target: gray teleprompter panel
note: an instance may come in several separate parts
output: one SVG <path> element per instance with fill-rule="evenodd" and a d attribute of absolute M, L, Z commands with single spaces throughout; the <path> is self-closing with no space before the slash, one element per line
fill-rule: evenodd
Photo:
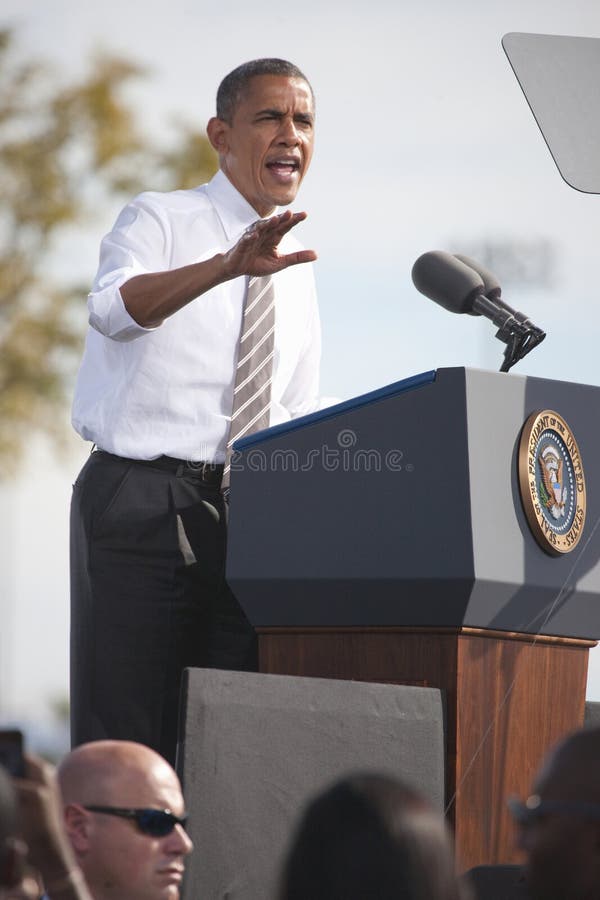
<path fill-rule="evenodd" d="M 600 38 L 522 33 L 509 33 L 502 39 L 502 44 L 529 105 L 562 177 L 573 188 L 585 192 L 600 193 L 600 108 L 598 102 L 598 85 L 600 81 Z"/>
<path fill-rule="evenodd" d="M 261 900 L 276 896 L 274 887 L 291 831 L 305 802 L 318 791 L 349 772 L 369 770 L 388 773 L 404 780 L 426 795 L 437 808 L 442 809 L 444 793 L 444 735 L 441 691 L 427 688 L 196 669 L 186 671 L 183 695 L 180 766 L 194 849 L 187 866 L 184 900 Z"/>
<path fill-rule="evenodd" d="M 302 427 L 270 433 L 242 452 L 242 464 L 233 476 L 227 579 L 256 627 L 365 626 L 467 626 L 595 638 L 600 636 L 600 549 L 593 530 L 600 513 L 595 462 L 600 439 L 600 389 L 583 385 L 458 368 L 438 370 L 433 381 L 362 404 L 307 419 Z M 521 427 L 531 412 L 554 408 L 572 427 L 580 447 L 588 486 L 588 513 L 583 539 L 574 551 L 556 559 L 545 554 L 533 539 L 523 512 L 517 484 L 517 448 Z"/>

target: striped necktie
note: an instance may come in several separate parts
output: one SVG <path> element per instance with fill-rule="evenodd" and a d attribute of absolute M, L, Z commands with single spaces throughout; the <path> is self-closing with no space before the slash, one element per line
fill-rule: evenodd
<path fill-rule="evenodd" d="M 249 278 L 243 315 L 241 333 L 238 348 L 238 354 L 230 429 L 227 446 L 222 488 L 227 489 L 229 485 L 232 447 L 234 442 L 245 435 L 269 427 L 269 422 L 273 358 L 274 352 L 275 309 L 274 288 L 271 276 L 253 276 Z"/>

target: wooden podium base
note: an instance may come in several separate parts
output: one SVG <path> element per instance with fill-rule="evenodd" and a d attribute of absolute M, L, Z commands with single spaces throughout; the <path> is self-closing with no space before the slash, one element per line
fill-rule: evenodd
<path fill-rule="evenodd" d="M 484 864 L 519 862 L 514 830 L 505 804 L 509 795 L 528 796 L 534 774 L 544 754 L 565 733 L 583 725 L 588 654 L 595 641 L 468 629 L 258 629 L 260 672 L 426 686 L 444 689 L 446 702 L 446 781 L 447 813 L 454 827 L 457 855 L 461 870 Z"/>

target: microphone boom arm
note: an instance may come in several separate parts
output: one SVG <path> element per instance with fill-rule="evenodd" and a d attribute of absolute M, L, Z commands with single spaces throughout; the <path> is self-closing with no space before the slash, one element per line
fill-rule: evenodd
<path fill-rule="evenodd" d="M 412 268 L 412 280 L 418 291 L 451 312 L 460 314 L 481 315 L 490 320 L 498 329 L 496 337 L 506 345 L 501 372 L 508 372 L 512 366 L 546 338 L 545 332 L 536 326 L 524 315 L 514 310 L 501 299 L 501 286 L 490 272 L 468 257 L 450 254 L 443 251 L 429 251 L 418 258 Z"/>
<path fill-rule="evenodd" d="M 522 323 L 512 317 L 512 323 L 506 322 L 504 327 L 499 329 L 495 336 L 500 340 L 507 344 L 504 354 L 504 360 L 499 372 L 508 372 L 513 365 L 520 360 L 545 339 L 546 333 L 535 326 Z"/>

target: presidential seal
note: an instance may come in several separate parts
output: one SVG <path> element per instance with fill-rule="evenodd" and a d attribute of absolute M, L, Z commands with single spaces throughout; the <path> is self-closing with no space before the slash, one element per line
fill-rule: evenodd
<path fill-rule="evenodd" d="M 530 415 L 523 428 L 519 445 L 518 459 L 520 495 L 529 525 L 535 538 L 543 550 L 553 556 L 572 551 L 582 536 L 585 521 L 586 505 L 586 493 L 583 466 L 578 446 L 571 429 L 559 414 L 551 410 L 545 410 Z"/>

